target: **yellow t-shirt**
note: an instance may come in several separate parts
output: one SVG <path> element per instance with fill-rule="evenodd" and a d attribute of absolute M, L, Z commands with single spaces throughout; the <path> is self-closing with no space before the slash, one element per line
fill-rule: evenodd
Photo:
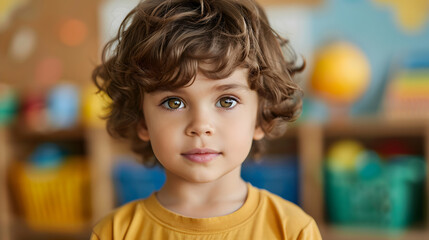
<path fill-rule="evenodd" d="M 121 207 L 100 221 L 93 230 L 91 240 L 141 240 L 145 239 L 156 240 L 189 240 L 196 239 L 200 240 L 229 239 L 253 239 L 257 240 L 270 239 L 306 239 L 317 240 L 322 239 L 315 221 L 296 205 L 266 191 L 254 187 L 248 184 L 248 194 L 247 199 L 241 208 L 234 212 L 224 216 L 208 218 L 191 218 L 182 216 L 172 212 L 161 206 L 153 193 L 149 198 L 132 202 Z"/>

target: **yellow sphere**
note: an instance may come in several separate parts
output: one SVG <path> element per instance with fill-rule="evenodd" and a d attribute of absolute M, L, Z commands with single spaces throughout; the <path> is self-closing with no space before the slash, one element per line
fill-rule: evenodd
<path fill-rule="evenodd" d="M 106 116 L 108 112 L 108 107 L 112 100 L 103 92 L 97 93 L 97 89 L 94 87 L 90 87 L 85 90 L 82 111 L 83 109 L 83 114 L 82 114 L 85 125 L 92 127 L 105 127 L 105 121 L 102 117 Z"/>
<path fill-rule="evenodd" d="M 311 89 L 317 94 L 330 101 L 341 103 L 351 103 L 357 100 L 363 93 L 369 84 L 370 76 L 370 67 L 367 59 L 363 53 L 356 47 L 350 43 L 342 42 L 337 42 L 322 48 L 315 55 L 315 64 L 311 79 Z"/>
<path fill-rule="evenodd" d="M 327 157 L 327 161 L 328 165 L 331 169 L 338 170 L 354 170 L 356 167 L 357 159 L 358 155 L 362 153 L 365 149 L 363 145 L 358 142 L 354 140 L 343 140 L 335 143 L 329 148 Z"/>

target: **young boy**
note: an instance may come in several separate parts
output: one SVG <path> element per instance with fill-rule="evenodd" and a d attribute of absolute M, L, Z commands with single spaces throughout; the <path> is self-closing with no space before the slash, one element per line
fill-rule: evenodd
<path fill-rule="evenodd" d="M 292 79 L 294 73 L 302 70 L 304 66 L 296 66 L 296 57 L 283 39 L 270 28 L 264 10 L 252 0 L 145 0 L 132 10 L 121 25 L 117 37 L 109 42 L 104 50 L 102 64 L 94 70 L 93 79 L 100 90 L 105 92 L 112 98 L 111 111 L 107 123 L 108 130 L 112 135 L 132 139 L 133 150 L 142 155 L 144 163 L 151 165 L 160 163 L 166 171 L 167 179 L 163 187 L 146 199 L 133 202 L 121 207 L 95 225 L 91 240 L 124 239 L 321 239 L 316 223 L 297 206 L 267 191 L 258 189 L 243 181 L 240 175 L 241 166 L 251 149 L 253 141 L 256 154 L 260 139 L 282 134 L 286 123 L 295 120 L 301 107 L 299 89 Z"/>

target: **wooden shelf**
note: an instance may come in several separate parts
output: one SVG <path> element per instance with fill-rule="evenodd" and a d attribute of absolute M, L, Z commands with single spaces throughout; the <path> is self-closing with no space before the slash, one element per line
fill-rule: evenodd
<path fill-rule="evenodd" d="M 39 142 L 46 141 L 57 141 L 68 140 L 66 141 L 75 140 L 80 140 L 84 139 L 85 135 L 85 127 L 81 125 L 68 129 L 53 129 L 41 132 L 31 130 L 17 126 L 13 126 L 11 131 L 14 131 L 14 139 L 24 139 L 27 141 L 35 141 Z"/>
<path fill-rule="evenodd" d="M 65 240 L 85 240 L 89 239 L 92 229 L 92 224 L 88 223 L 87 225 L 83 226 L 83 228 L 77 231 L 70 232 L 50 231 L 49 232 L 43 231 L 38 231 L 31 228 L 21 218 L 16 216 L 10 229 L 11 234 L 13 237 L 13 239 L 21 240 L 25 240 L 29 239 L 34 240 L 54 240 L 58 239 Z"/>
<path fill-rule="evenodd" d="M 378 137 L 401 136 L 407 137 L 414 136 L 423 136 L 423 130 L 429 127 L 429 118 L 411 118 L 393 119 L 381 117 L 377 118 L 368 118 L 352 119 L 349 121 L 333 121 L 323 125 L 323 131 L 326 136 L 354 136 L 373 137 L 378 138 Z"/>
<path fill-rule="evenodd" d="M 382 230 L 360 229 L 340 228 L 331 226 L 321 225 L 320 228 L 321 233 L 324 239 L 333 240 L 345 240 L 343 239 L 352 240 L 363 240 L 361 239 L 370 240 L 393 240 L 391 239 L 400 240 L 426 240 L 429 235 L 429 229 L 419 228 L 415 228 L 403 230 Z"/>

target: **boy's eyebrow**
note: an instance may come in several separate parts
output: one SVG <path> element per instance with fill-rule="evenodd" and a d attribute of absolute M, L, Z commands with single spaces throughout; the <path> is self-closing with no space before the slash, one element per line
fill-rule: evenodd
<path fill-rule="evenodd" d="M 218 85 L 214 87 L 214 90 L 219 91 L 225 91 L 233 89 L 250 90 L 250 88 L 248 86 L 239 84 L 224 84 L 222 85 Z"/>
<path fill-rule="evenodd" d="M 219 92 L 238 89 L 238 90 L 242 90 L 249 91 L 250 89 L 248 86 L 240 84 L 230 83 L 232 84 L 227 84 L 215 85 L 213 88 L 213 90 Z M 167 92 L 174 93 L 182 93 L 186 90 L 180 88 L 178 89 L 163 91 L 154 91 L 153 93 Z"/>

